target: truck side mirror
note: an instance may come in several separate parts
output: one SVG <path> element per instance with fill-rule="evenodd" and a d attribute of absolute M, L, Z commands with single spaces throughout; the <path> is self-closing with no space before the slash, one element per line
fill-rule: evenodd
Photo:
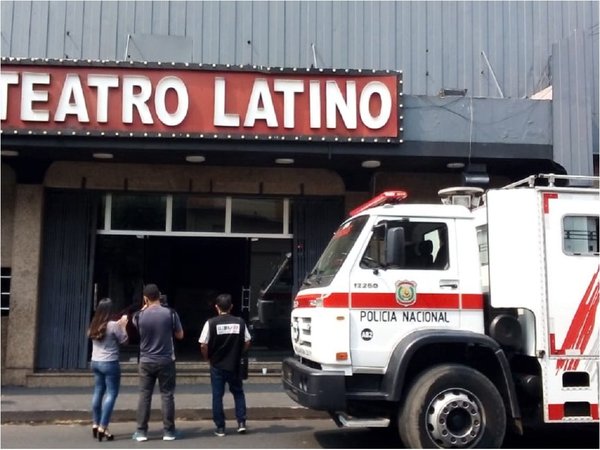
<path fill-rule="evenodd" d="M 387 230 L 385 242 L 385 257 L 387 267 L 393 266 L 396 267 L 404 267 L 406 258 L 405 245 L 405 230 L 401 227 L 394 227 Z"/>

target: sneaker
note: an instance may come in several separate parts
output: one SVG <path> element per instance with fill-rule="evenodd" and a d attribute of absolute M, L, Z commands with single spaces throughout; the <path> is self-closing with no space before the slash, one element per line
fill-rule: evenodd
<path fill-rule="evenodd" d="M 245 421 L 238 423 L 238 427 L 237 432 L 241 434 L 246 432 L 246 425 Z"/>
<path fill-rule="evenodd" d="M 222 427 L 218 427 L 214 432 L 215 435 L 221 437 L 225 436 L 225 429 Z"/>
<path fill-rule="evenodd" d="M 148 441 L 146 440 L 148 440 L 146 432 L 137 430 L 134 434 L 133 433 L 132 439 L 138 442 Z"/>
<path fill-rule="evenodd" d="M 163 440 L 166 441 L 172 441 L 177 439 L 178 437 L 178 433 L 176 432 L 169 431 L 165 431 L 163 436 Z"/>

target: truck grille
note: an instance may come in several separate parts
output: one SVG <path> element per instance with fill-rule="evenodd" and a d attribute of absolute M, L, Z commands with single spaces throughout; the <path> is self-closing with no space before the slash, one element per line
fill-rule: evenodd
<path fill-rule="evenodd" d="M 312 346 L 311 331 L 311 325 L 312 319 L 308 317 L 294 317 L 292 321 L 292 337 L 295 344 L 310 347 Z"/>

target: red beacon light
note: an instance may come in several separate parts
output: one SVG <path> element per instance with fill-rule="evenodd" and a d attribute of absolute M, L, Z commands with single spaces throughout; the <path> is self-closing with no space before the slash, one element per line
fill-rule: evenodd
<path fill-rule="evenodd" d="M 405 199 L 409 195 L 404 191 L 385 191 L 368 201 L 354 209 L 349 213 L 350 217 L 354 216 L 368 209 L 379 206 L 387 204 L 396 204 Z"/>

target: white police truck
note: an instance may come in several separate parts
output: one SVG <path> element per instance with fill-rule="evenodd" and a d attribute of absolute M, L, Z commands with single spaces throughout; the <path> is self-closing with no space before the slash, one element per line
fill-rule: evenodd
<path fill-rule="evenodd" d="M 407 194 L 401 191 L 385 192 L 353 211 L 336 232 L 295 297 L 291 318 L 291 333 L 295 356 L 283 360 L 282 384 L 290 397 L 305 407 L 329 412 L 339 426 L 395 427 L 406 447 L 501 447 L 507 428 L 521 433 L 532 423 L 568 423 L 599 422 L 599 371 L 599 201 L 598 178 L 540 174 L 499 189 L 451 188 L 440 191 L 442 203 L 425 205 L 402 203 Z"/>

